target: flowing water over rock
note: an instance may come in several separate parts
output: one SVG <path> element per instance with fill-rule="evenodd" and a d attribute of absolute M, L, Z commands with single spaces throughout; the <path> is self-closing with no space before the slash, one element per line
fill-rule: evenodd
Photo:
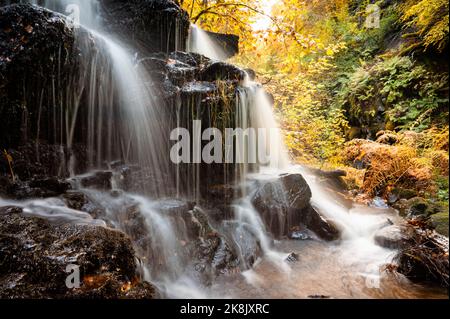
<path fill-rule="evenodd" d="M 261 85 L 251 80 L 247 73 L 222 61 L 225 56 L 206 34 L 195 26 L 191 27 L 190 50 L 211 57 L 213 61 L 199 55 L 180 52 L 142 57 L 130 46 L 108 31 L 99 15 L 99 1 L 48 1 L 31 1 L 64 14 L 67 4 L 77 4 L 83 13 L 80 20 L 82 27 L 74 33 L 77 46 L 88 60 L 81 63 L 79 78 L 67 87 L 72 93 L 58 100 L 62 107 L 56 111 L 49 129 L 61 134 L 53 140 L 68 156 L 68 174 L 56 174 L 68 181 L 48 180 L 5 182 L 8 194 L 21 194 L 23 199 L 0 199 L 1 213 L 10 214 L 21 210 L 25 216 L 40 216 L 57 223 L 69 223 L 114 228 L 126 234 L 132 240 L 140 277 L 156 286 L 161 296 L 170 298 L 253 297 L 273 298 L 342 297 L 446 297 L 445 293 L 410 284 L 406 279 L 398 280 L 387 275 L 382 268 L 391 261 L 397 250 L 378 246 L 374 238 L 378 230 L 396 219 L 396 213 L 388 209 L 372 208 L 352 203 L 319 176 L 304 167 L 291 165 L 273 112 L 270 98 Z M 250 153 L 245 149 L 232 149 L 242 162 L 230 164 L 206 165 L 202 163 L 174 164 L 169 161 L 171 130 L 180 125 L 194 131 L 193 120 L 201 120 L 207 125 L 255 130 L 263 132 L 252 143 L 261 161 L 249 164 Z M 79 157 L 73 149 L 80 140 L 87 146 L 86 158 Z M 76 163 L 84 160 L 88 163 L 82 170 Z M 40 127 L 35 138 L 40 139 Z"/>
<path fill-rule="evenodd" d="M 190 32 L 188 40 L 188 44 L 187 48 L 189 52 L 192 52 L 204 55 L 212 59 L 221 61 L 226 60 L 227 56 L 223 50 L 209 37 L 207 33 L 197 26 L 192 23 L 190 27 Z"/>

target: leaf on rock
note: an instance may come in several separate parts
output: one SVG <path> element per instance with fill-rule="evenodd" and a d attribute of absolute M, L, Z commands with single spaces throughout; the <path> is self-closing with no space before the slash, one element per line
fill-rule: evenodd
<path fill-rule="evenodd" d="M 27 33 L 32 33 L 33 31 L 33 27 L 30 25 L 28 25 L 24 28 Z"/>

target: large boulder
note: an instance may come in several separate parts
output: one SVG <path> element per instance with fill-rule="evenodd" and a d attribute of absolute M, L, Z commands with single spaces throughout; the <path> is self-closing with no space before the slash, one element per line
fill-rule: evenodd
<path fill-rule="evenodd" d="M 442 286 L 448 289 L 449 283 L 449 245 L 448 238 L 429 229 L 424 225 L 416 220 L 412 220 L 408 222 L 408 226 L 413 235 L 411 240 L 405 245 L 401 249 L 394 258 L 397 272 L 401 273 L 411 280 L 419 282 L 431 282 Z"/>
<path fill-rule="evenodd" d="M 121 232 L 97 226 L 64 224 L 52 224 L 44 219 L 24 215 L 18 211 L 13 212 L 10 208 L 0 214 L 0 298 L 152 298 L 155 294 L 155 289 L 149 284 L 141 281 L 138 276 L 134 252 L 130 240 Z M 66 281 L 72 271 L 67 271 L 68 267 L 79 266 L 80 280 L 80 288 L 68 288 Z"/>
<path fill-rule="evenodd" d="M 292 229 L 299 225 L 303 225 L 314 232 L 320 237 L 326 240 L 332 240 L 337 239 L 339 233 L 334 225 L 321 216 L 310 204 L 311 195 L 311 191 L 305 179 L 299 174 L 287 174 L 268 181 L 259 181 L 260 185 L 252 197 L 252 203 L 259 213 L 271 233 L 276 237 L 280 237 L 287 236 Z"/>
<path fill-rule="evenodd" d="M 406 247 L 414 238 L 414 233 L 410 227 L 407 227 L 395 225 L 389 225 L 391 226 L 384 227 L 377 231 L 374 238 L 376 243 L 381 246 L 386 248 L 393 249 L 400 249 Z"/>

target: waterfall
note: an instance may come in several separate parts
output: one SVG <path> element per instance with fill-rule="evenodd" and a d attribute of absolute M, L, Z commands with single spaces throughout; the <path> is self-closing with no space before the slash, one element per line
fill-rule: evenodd
<path fill-rule="evenodd" d="M 75 20 L 79 19 L 79 21 L 75 21 L 73 22 L 78 23 L 87 28 L 97 30 L 101 26 L 98 14 L 99 4 L 98 0 L 26 0 L 21 2 L 27 2 L 36 5 L 44 7 L 55 12 L 59 12 L 63 14 L 73 14 L 72 18 Z"/>
<path fill-rule="evenodd" d="M 261 133 L 256 141 L 257 153 L 269 157 L 264 163 L 239 163 L 236 179 L 240 196 L 233 204 L 234 219 L 220 222 L 213 226 L 208 224 L 208 234 L 198 217 L 204 215 L 199 206 L 186 208 L 187 216 L 172 212 L 172 206 L 185 205 L 182 201 L 172 202 L 165 198 L 173 187 L 171 177 L 174 173 L 168 158 L 170 146 L 168 117 L 151 88 L 152 78 L 142 65 L 138 63 L 134 50 L 104 31 L 98 12 L 98 1 L 76 0 L 30 0 L 30 2 L 64 14 L 69 5 L 77 5 L 80 10 L 80 28 L 76 32 L 78 44 L 87 60 L 81 62 L 80 76 L 66 89 L 67 96 L 55 120 L 60 122 L 54 125 L 64 131 L 57 141 L 62 145 L 67 145 L 70 152 L 80 134 L 86 136 L 88 169 L 103 168 L 115 160 L 136 164 L 150 172 L 144 177 L 156 184 L 157 193 L 137 195 L 121 192 L 119 196 L 113 196 L 115 189 L 111 193 L 78 187 L 77 191 L 83 192 L 104 208 L 108 221 L 131 237 L 141 235 L 134 229 L 130 230 L 122 218 L 138 218 L 126 215 L 128 208 L 133 207 L 143 218 L 144 236 L 134 243 L 145 259 L 142 263 L 144 278 L 155 284 L 167 297 L 213 297 L 195 277 L 190 262 L 195 257 L 185 252 L 183 248 L 189 238 L 186 219 L 197 224 L 200 234 L 194 240 L 205 241 L 209 235 L 224 232 L 237 248 L 241 270 L 247 271 L 255 264 L 255 260 L 245 257 L 250 249 L 261 249 L 263 256 L 284 271 L 289 271 L 289 266 L 285 263 L 286 253 L 277 250 L 262 218 L 251 202 L 257 183 L 252 183 L 255 179 L 276 178 L 285 173 L 301 173 L 307 181 L 313 194 L 311 203 L 321 214 L 334 220 L 343 231 L 343 245 L 350 254 L 356 249 L 363 261 L 382 263 L 390 252 L 375 245 L 373 238 L 375 230 L 385 217 L 365 214 L 363 208 L 355 206 L 349 209 L 328 193 L 314 174 L 300 166 L 291 165 L 286 147 L 269 98 L 262 86 L 246 77 L 236 91 L 235 123 L 237 128 L 245 129 L 252 128 Z M 17 205 L 23 208 L 25 213 L 37 214 L 56 219 L 63 217 L 68 220 L 105 226 L 105 224 L 92 219 L 89 214 L 66 208 L 62 199 L 32 200 L 20 203 L 0 200 L 0 205 Z M 190 32 L 189 45 L 190 51 L 202 54 L 216 60 L 224 60 L 225 55 L 204 31 L 193 25 Z M 187 173 L 195 175 L 195 189 L 199 189 L 200 179 L 199 165 Z M 79 186 L 74 166 L 77 159 L 71 156 L 69 165 L 72 177 Z M 86 132 L 74 132 L 80 121 L 85 121 Z M 255 275 L 247 272 L 243 277 L 255 279 Z M 225 245 L 221 237 L 216 249 Z M 120 183 L 112 183 L 114 188 Z"/>
<path fill-rule="evenodd" d="M 192 52 L 204 55 L 212 59 L 221 61 L 225 60 L 227 55 L 219 45 L 212 40 L 210 36 L 203 30 L 197 26 L 193 24 L 191 24 L 189 32 L 188 42 L 187 47 L 189 52 Z"/>
<path fill-rule="evenodd" d="M 72 10 L 79 19 L 80 27 L 74 25 L 77 43 L 87 60 L 81 59 L 82 72 L 79 79 L 75 79 L 67 90 L 69 95 L 62 108 L 61 123 L 56 123 L 57 127 L 65 128 L 65 140 L 61 139 L 60 143 L 67 146 L 70 151 L 75 141 L 75 127 L 78 121 L 86 121 L 87 125 L 85 134 L 88 166 L 92 169 L 104 167 L 105 163 L 120 160 L 130 163 L 137 164 L 148 172 L 148 178 L 165 183 L 154 189 L 158 192 L 154 196 L 165 195 L 172 185 L 167 155 L 170 149 L 165 110 L 154 97 L 155 95 L 149 87 L 153 80 L 142 65 L 137 63 L 134 50 L 129 48 L 109 34 L 105 34 L 99 15 L 99 2 L 95 0 L 91 1 L 81 0 L 74 1 L 70 0 L 30 0 L 29 3 L 43 6 L 48 9 L 65 14 Z M 76 158 L 71 157 L 69 172 L 74 175 Z M 87 110 L 80 110 L 81 103 Z"/>
<path fill-rule="evenodd" d="M 380 275 L 378 267 L 387 262 L 392 255 L 392 251 L 378 246 L 374 240 L 375 233 L 387 219 L 386 215 L 377 213 L 365 206 L 354 204 L 349 207 L 322 185 L 320 178 L 304 167 L 290 163 L 289 156 L 278 124 L 274 115 L 272 105 L 267 94 L 260 84 L 250 80 L 248 75 L 238 91 L 238 105 L 236 114 L 238 127 L 265 128 L 271 138 L 266 139 L 266 143 L 258 146 L 264 148 L 263 153 L 272 155 L 267 165 L 259 165 L 256 172 L 251 170 L 247 163 L 240 166 L 240 180 L 245 190 L 248 183 L 248 178 L 260 178 L 275 178 L 281 174 L 288 173 L 301 173 L 311 189 L 312 195 L 311 204 L 324 216 L 335 222 L 341 230 L 343 239 L 341 243 L 347 262 L 365 262 L 371 270 L 371 275 Z M 243 224 L 250 224 L 252 228 L 257 230 L 256 234 L 260 241 L 266 255 L 278 255 L 271 246 L 269 237 L 258 213 L 249 200 L 249 194 L 236 202 L 235 216 Z M 216 52 L 221 49 L 216 46 L 206 32 L 195 26 L 191 27 L 191 36 L 192 50 L 199 52 L 208 56 L 220 59 L 220 55 Z"/>

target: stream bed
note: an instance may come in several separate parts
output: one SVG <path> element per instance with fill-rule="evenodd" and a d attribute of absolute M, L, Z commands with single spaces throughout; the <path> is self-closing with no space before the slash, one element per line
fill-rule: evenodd
<path fill-rule="evenodd" d="M 258 298 L 278 299 L 317 298 L 372 298 L 391 299 L 395 298 L 406 299 L 421 299 L 426 298 L 449 299 L 446 290 L 413 283 L 398 274 L 383 272 L 381 276 L 370 276 L 371 267 L 363 261 L 358 262 L 346 260 L 351 251 L 349 246 L 336 244 L 332 244 L 311 240 L 303 241 L 284 240 L 276 243 L 277 249 L 292 252 L 298 255 L 298 261 L 289 263 L 289 270 L 279 268 L 269 260 L 264 258 L 257 263 L 254 268 L 243 273 L 219 278 L 211 289 L 216 293 L 220 291 L 228 297 L 233 298 L 247 298 L 251 299 Z"/>

